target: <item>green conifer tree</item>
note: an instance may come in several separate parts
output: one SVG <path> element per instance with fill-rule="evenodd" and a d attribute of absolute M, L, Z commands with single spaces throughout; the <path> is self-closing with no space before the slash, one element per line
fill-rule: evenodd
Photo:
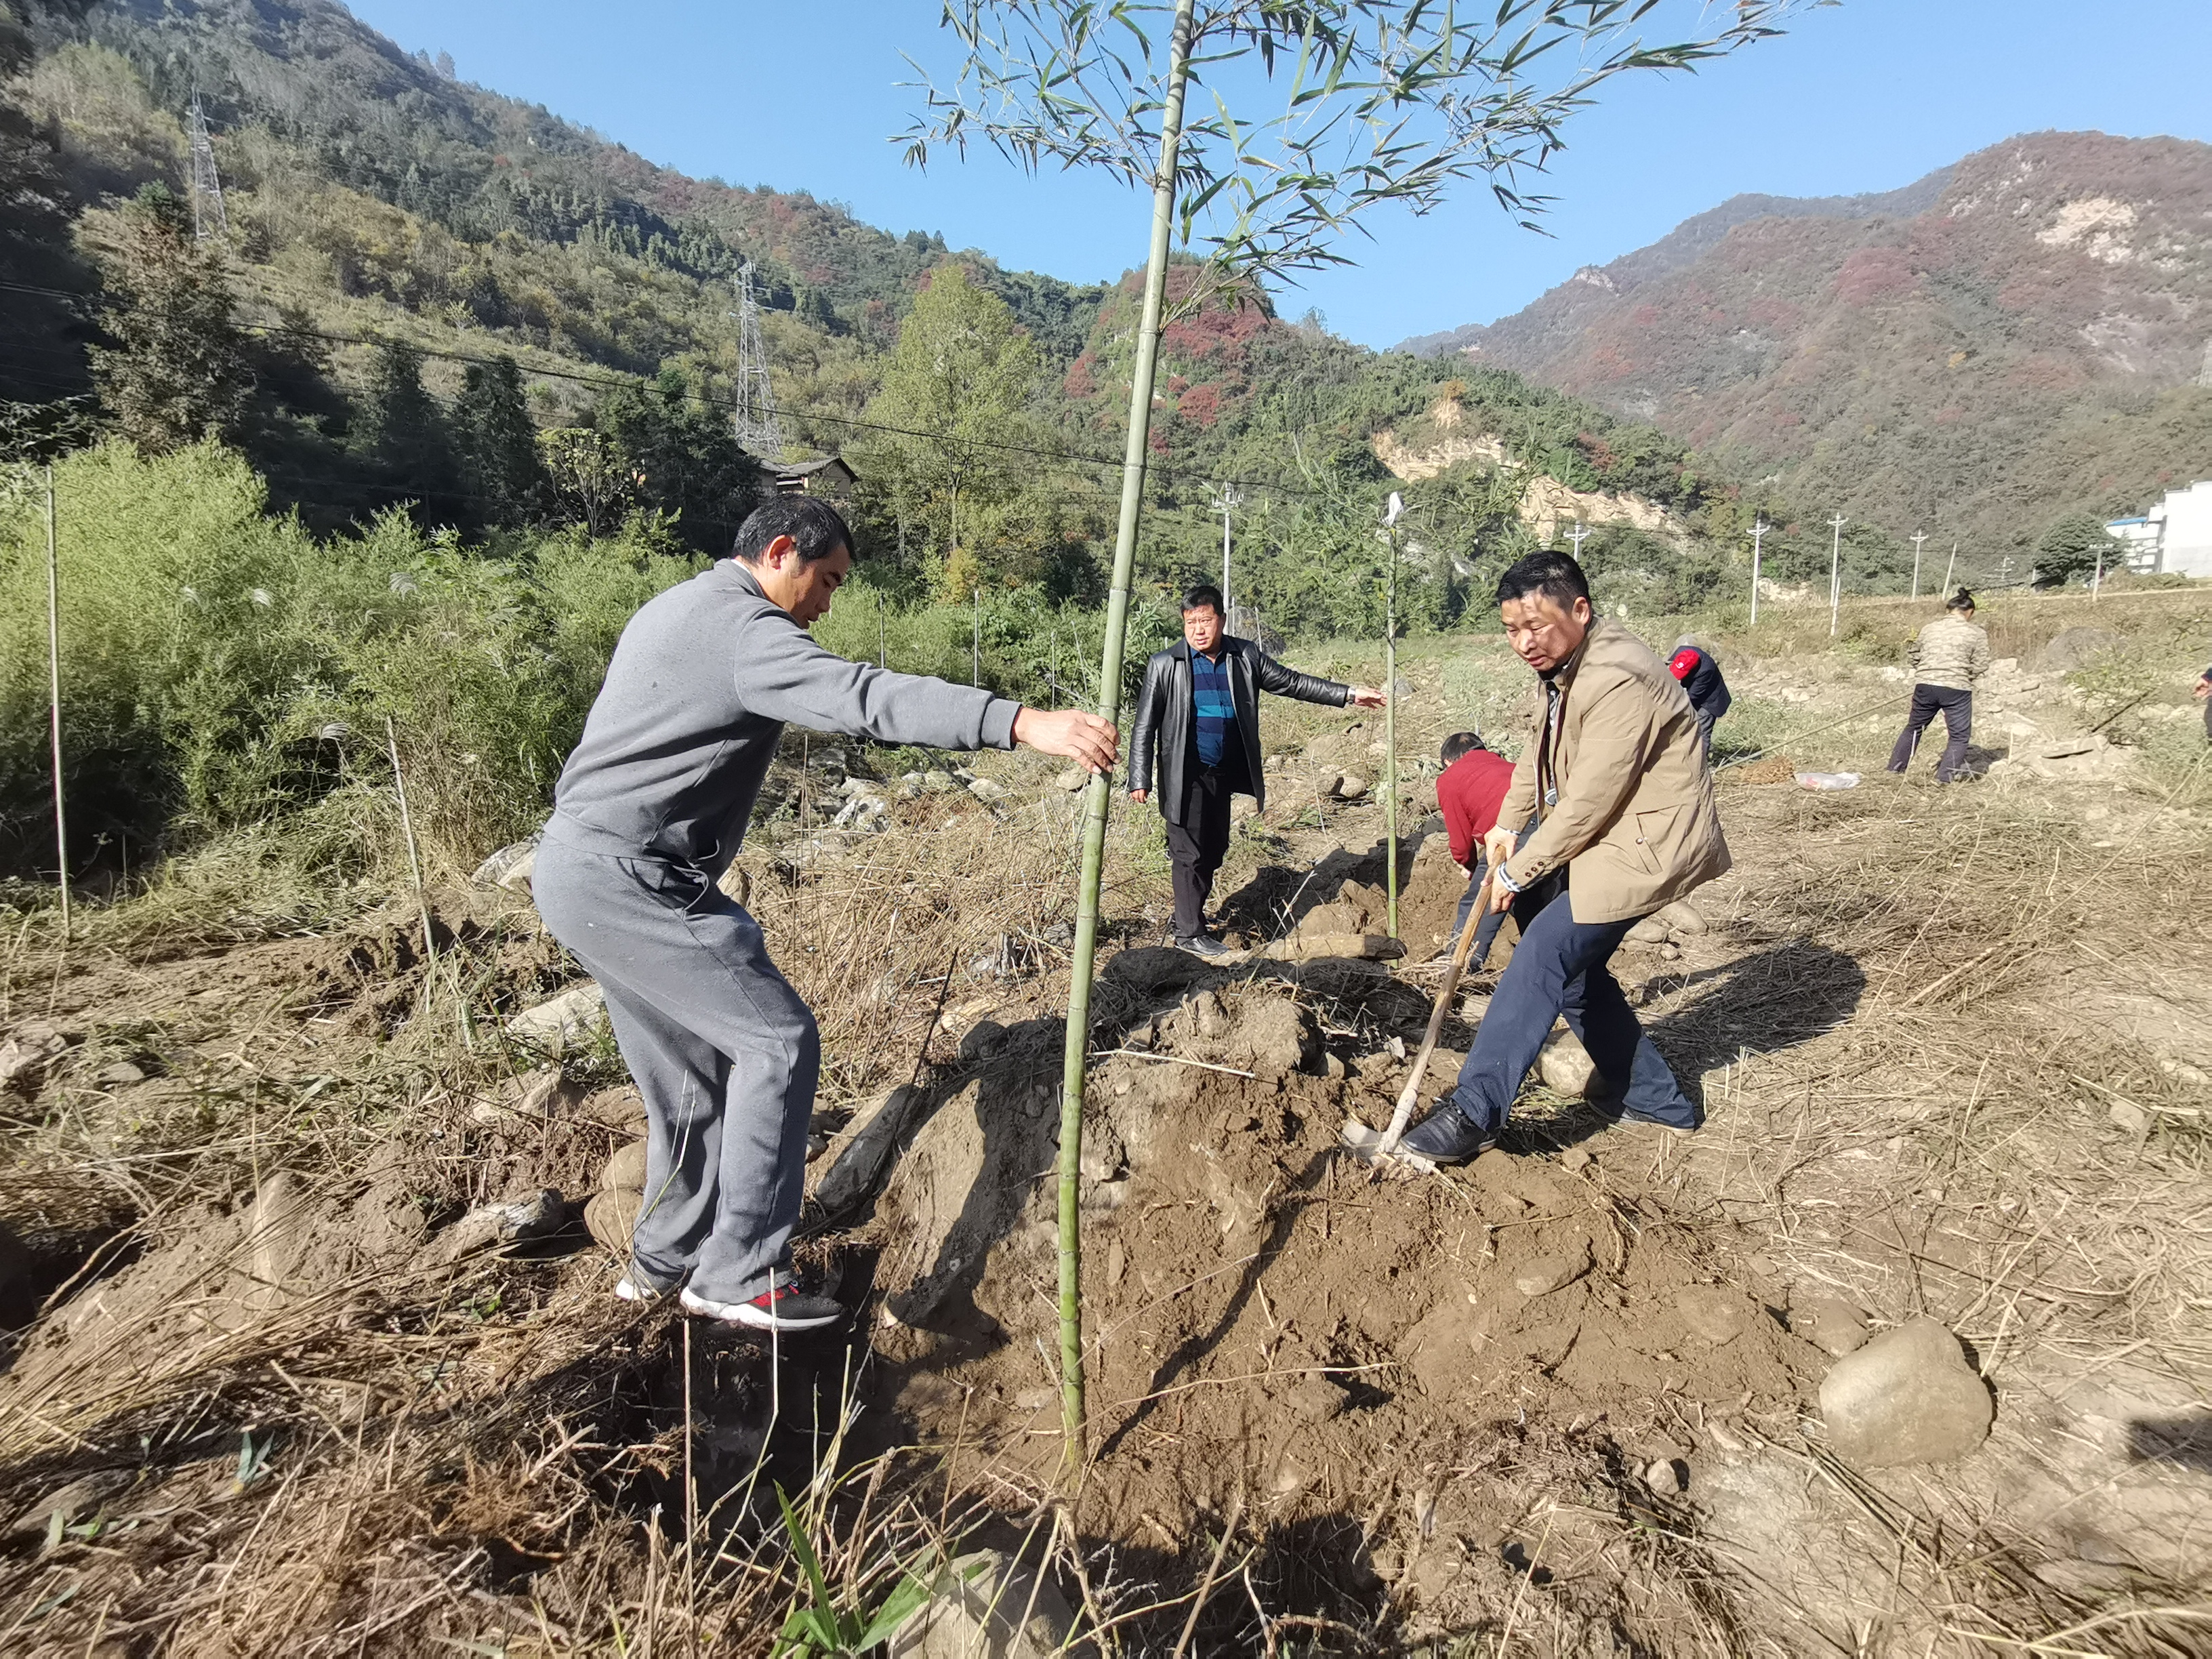
<path fill-rule="evenodd" d="M 148 184 L 123 211 L 121 238 L 106 266 L 107 301 L 102 321 L 117 345 L 93 350 L 94 374 L 106 412 L 118 431 L 149 453 L 161 453 L 210 435 L 226 439 L 235 436 L 246 408 L 252 382 L 218 254 L 193 239 L 188 208 L 166 185 Z"/>
<path fill-rule="evenodd" d="M 449 523 L 457 518 L 451 439 L 442 410 L 422 382 L 422 352 L 405 342 L 384 341 L 377 347 L 368 388 L 353 422 L 352 446 L 381 473 L 384 482 L 398 497 L 416 501 L 427 521 Z"/>
<path fill-rule="evenodd" d="M 502 353 L 488 363 L 469 365 L 465 373 L 463 388 L 453 410 L 452 425 L 471 517 L 488 527 L 520 528 L 537 522 L 546 510 L 549 481 L 534 427 L 526 407 L 521 374 L 513 356 Z"/>

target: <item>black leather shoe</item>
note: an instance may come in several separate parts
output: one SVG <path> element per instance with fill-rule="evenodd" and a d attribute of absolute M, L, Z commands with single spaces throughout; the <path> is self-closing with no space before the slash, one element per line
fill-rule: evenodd
<path fill-rule="evenodd" d="M 1479 1127 L 1455 1106 L 1447 1101 L 1437 1104 L 1420 1123 L 1407 1133 L 1400 1143 L 1401 1149 L 1437 1164 L 1453 1164 L 1464 1163 L 1496 1146 L 1496 1133 Z"/>

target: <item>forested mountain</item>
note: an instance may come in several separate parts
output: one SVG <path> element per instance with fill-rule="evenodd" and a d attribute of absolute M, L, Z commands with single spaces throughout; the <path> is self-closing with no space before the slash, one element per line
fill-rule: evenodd
<path fill-rule="evenodd" d="M 396 47 L 329 0 L 25 0 L 33 23 L 9 94 L 17 125 L 1 279 L 41 306 L 0 375 L 0 422 L 20 453 L 115 432 L 155 453 L 210 434 L 242 448 L 282 506 L 334 532 L 397 506 L 477 545 L 577 526 L 595 535 L 629 523 L 696 553 L 719 550 L 763 471 L 735 441 L 737 271 L 753 263 L 788 459 L 841 451 L 862 479 L 852 507 L 870 581 L 907 603 L 1019 590 L 1050 603 L 1096 599 L 1111 533 L 1138 301 L 1137 278 L 1086 287 L 1000 266 L 921 230 L 880 231 L 809 195 L 693 179 Z M 1768 568 L 1785 579 L 1826 565 L 1826 544 L 1771 486 L 1747 493 L 1679 439 L 1516 378 L 1360 349 L 1249 289 L 1194 299 L 1179 268 L 1164 344 L 1142 571 L 1161 592 L 1218 565 L 1218 483 L 1238 483 L 1239 592 L 1279 626 L 1327 631 L 1380 626 L 1379 501 L 1395 484 L 1408 494 L 1407 610 L 1418 623 L 1449 625 L 1501 563 L 1583 517 L 1600 528 L 1583 551 L 1614 604 L 1682 605 L 1737 580 L 1742 525 L 1755 508 L 1785 524 Z M 197 96 L 223 184 L 222 224 L 193 190 L 186 130 Z M 1847 550 L 1855 580 L 1880 586 L 1902 569 L 1897 542 L 1869 526 Z"/>
<path fill-rule="evenodd" d="M 1984 554 L 2022 554 L 2063 511 L 2136 508 L 2168 484 L 2212 475 L 2212 145 L 2046 132 L 2008 140 L 1890 195 L 1815 201 L 1739 197 L 1644 250 L 1579 273 L 1509 319 L 1407 343 L 1407 348 L 1511 369 L 1635 419 L 1650 420 L 1741 475 L 1771 476 L 1791 497 L 1902 532 L 1965 537 Z"/>

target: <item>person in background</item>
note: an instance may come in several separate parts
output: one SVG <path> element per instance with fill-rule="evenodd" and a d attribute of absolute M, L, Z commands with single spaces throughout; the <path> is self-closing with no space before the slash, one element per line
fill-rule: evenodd
<path fill-rule="evenodd" d="M 1620 1115 L 1688 1135 L 1701 1124 L 1698 1110 L 1641 1027 L 1607 964 L 1632 925 L 1730 867 L 1698 721 L 1680 686 L 1649 648 L 1620 624 L 1595 617 L 1583 569 L 1567 555 L 1543 552 L 1516 562 L 1501 576 L 1496 593 L 1510 645 L 1542 684 L 1545 707 L 1483 849 L 1494 868 L 1492 908 L 1515 912 L 1522 932 L 1454 1089 L 1401 1140 L 1403 1150 L 1439 1164 L 1465 1162 L 1494 1144 L 1532 1063 L 1562 1013 L 1620 1103 Z M 1525 839 L 1510 827 L 1534 822 Z"/>
<path fill-rule="evenodd" d="M 1686 635 L 1679 639 L 1668 665 L 1674 678 L 1681 684 L 1698 719 L 1703 735 L 1705 757 L 1710 764 L 1714 726 L 1729 710 L 1733 700 L 1717 661 Z"/>
<path fill-rule="evenodd" d="M 1279 663 L 1251 641 L 1225 635 L 1220 590 L 1203 583 L 1188 590 L 1182 611 L 1184 639 L 1150 658 L 1130 738 L 1129 795 L 1134 802 L 1145 803 L 1157 787 L 1166 828 L 1175 896 L 1174 939 L 1177 947 L 1206 957 L 1225 955 L 1228 948 L 1206 931 L 1205 906 L 1229 843 L 1231 798 L 1235 792 L 1252 794 L 1264 809 L 1265 793 L 1256 699 L 1261 691 L 1329 706 L 1381 707 L 1383 693 L 1309 676 Z"/>
<path fill-rule="evenodd" d="M 647 1119 L 646 1195 L 617 1297 L 638 1303 L 676 1293 L 685 1312 L 757 1329 L 802 1330 L 837 1323 L 846 1310 L 796 1279 L 790 1239 L 800 1214 L 805 1149 L 820 1062 L 819 1031 L 810 1010 L 769 958 L 760 925 L 718 884 L 738 850 L 786 723 L 889 742 L 962 750 L 1024 746 L 1105 773 L 1116 761 L 1115 728 L 1088 711 L 1036 711 L 993 693 L 849 661 L 817 645 L 810 633 L 852 568 L 852 536 L 840 514 L 818 499 L 780 495 L 745 518 L 729 557 L 647 601 L 624 626 L 579 741 L 561 774 L 532 874 L 532 897 L 547 927 L 599 982 L 617 1042 L 643 1099 Z"/>
<path fill-rule="evenodd" d="M 1940 711 L 1945 720 L 1948 739 L 1935 769 L 1938 783 L 1950 783 L 1964 775 L 1971 730 L 1973 686 L 1990 667 L 1988 635 L 1973 621 L 1976 608 L 1972 595 L 1962 586 L 1947 600 L 1945 615 L 1924 625 L 1908 653 L 1915 679 L 1908 720 L 1888 758 L 1887 771 L 1905 774 L 1922 733 Z"/>
<path fill-rule="evenodd" d="M 1475 901 L 1487 867 L 1483 857 L 1484 839 L 1497 823 L 1499 808 L 1512 782 L 1513 763 L 1487 748 L 1479 732 L 1462 732 L 1446 738 L 1440 750 L 1444 769 L 1437 779 L 1437 798 L 1445 822 L 1451 857 L 1469 873 L 1467 889 L 1460 899 L 1451 933 L 1438 955 L 1449 957 Z M 1481 958 L 1503 921 L 1503 914 L 1493 912 L 1479 925 L 1478 939 L 1470 960 Z"/>
<path fill-rule="evenodd" d="M 2212 666 L 2208 668 L 2195 684 L 2193 696 L 2206 702 L 2205 722 L 2208 742 L 2212 742 Z"/>

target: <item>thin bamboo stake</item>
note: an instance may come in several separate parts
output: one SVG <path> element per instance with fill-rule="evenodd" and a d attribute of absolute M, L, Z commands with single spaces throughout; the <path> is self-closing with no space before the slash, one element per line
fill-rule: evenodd
<path fill-rule="evenodd" d="M 1064 1060 L 1058 1196 L 1060 1346 L 1063 1417 L 1063 1476 L 1072 1478 L 1080 1470 L 1085 1453 L 1085 1400 L 1079 1275 L 1082 1109 L 1104 844 L 1112 784 L 1109 775 L 1094 775 L 1085 793 L 1080 875 Z M 1162 116 L 1162 137 L 1154 182 L 1153 216 L 1143 304 L 1137 342 L 1114 567 L 1102 654 L 1098 711 L 1108 721 L 1119 725 L 1121 674 L 1169 252 L 1176 191 L 1176 167 L 1195 0 L 1177 0 Z"/>
<path fill-rule="evenodd" d="M 64 801 L 61 692 L 58 645 L 58 576 L 56 499 L 52 462 L 46 464 L 46 525 L 47 556 L 51 733 L 53 809 L 57 838 L 57 861 L 64 942 L 70 937 L 72 915 Z"/>
<path fill-rule="evenodd" d="M 1384 791 L 1386 816 L 1386 870 L 1389 936 L 1400 938 L 1398 859 L 1399 851 L 1396 730 L 1397 678 L 1395 669 L 1395 597 L 1397 584 L 1398 548 L 1395 525 L 1403 506 L 1401 497 L 1394 491 L 1389 499 L 1385 531 L 1389 562 L 1386 587 Z"/>
<path fill-rule="evenodd" d="M 417 899 L 428 970 L 425 983 L 434 990 L 441 972 L 441 959 L 434 943 L 432 918 L 396 739 L 396 729 L 391 715 L 386 716 L 388 750 L 415 892 Z M 454 985 L 465 1048 L 474 1052 L 473 1035 L 465 1002 L 456 978 Z"/>

